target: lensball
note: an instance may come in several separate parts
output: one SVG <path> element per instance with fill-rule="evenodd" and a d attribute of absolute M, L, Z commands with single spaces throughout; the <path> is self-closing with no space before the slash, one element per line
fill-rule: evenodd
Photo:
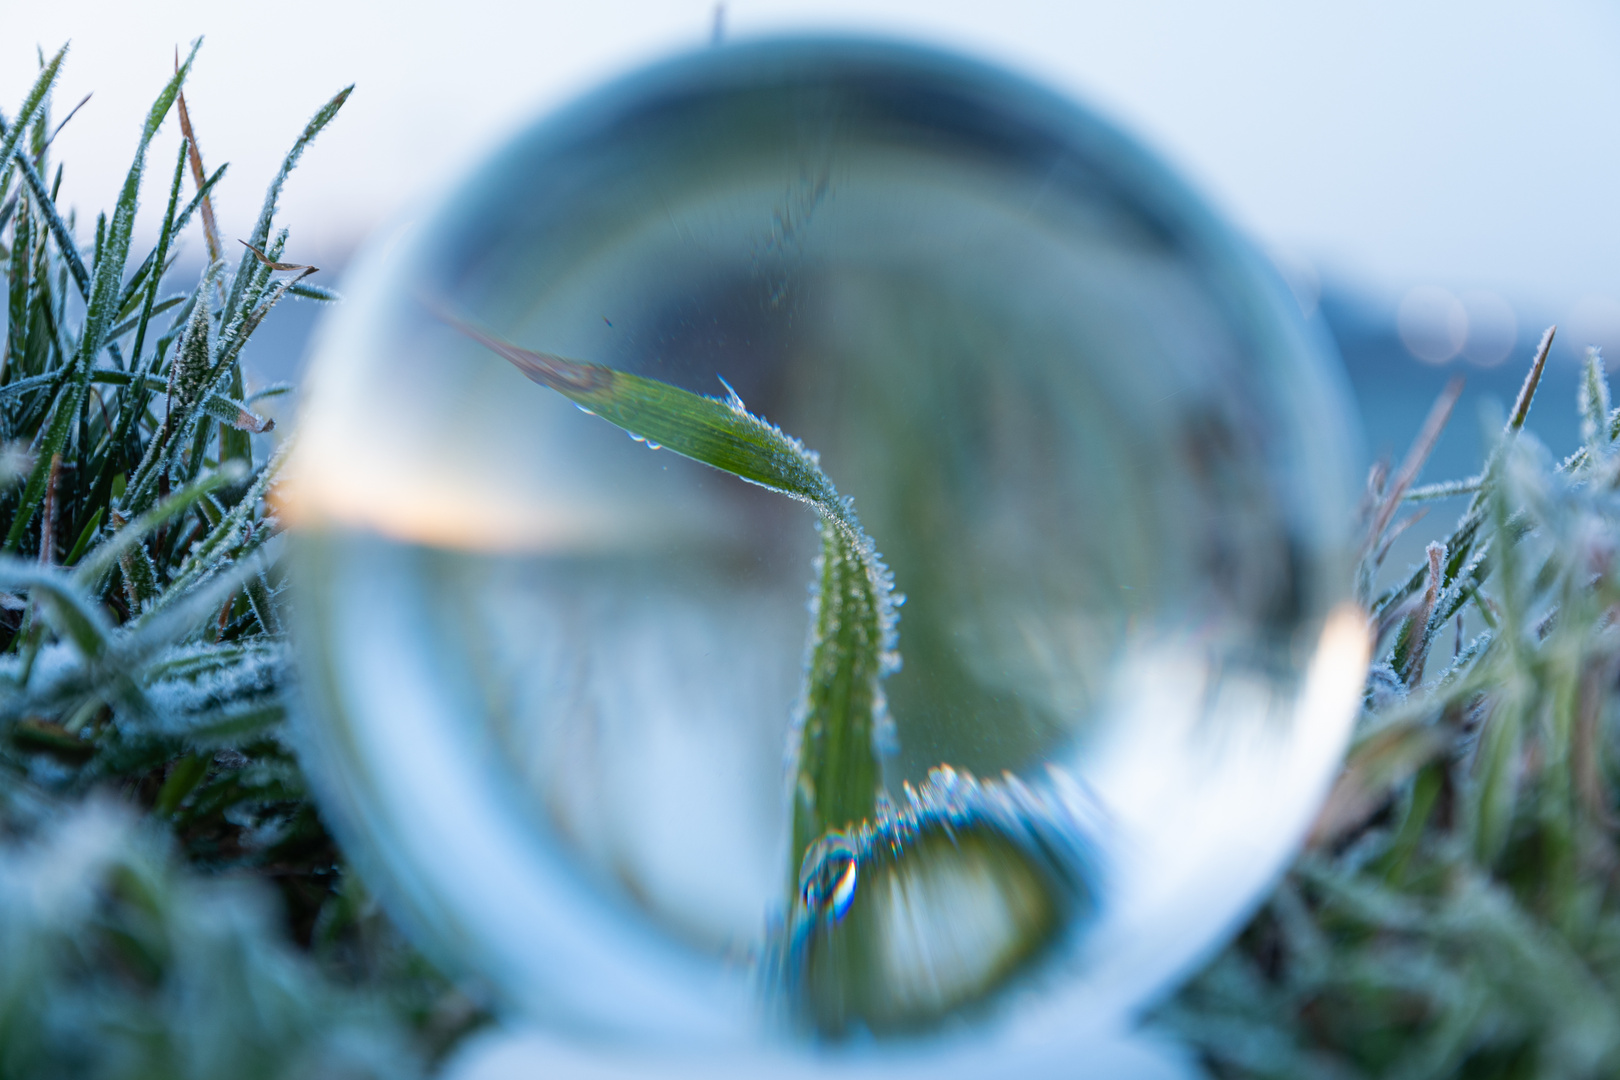
<path fill-rule="evenodd" d="M 295 611 L 306 755 L 333 824 L 391 910 L 441 964 L 485 980 L 508 1006 L 565 1035 L 688 1052 L 885 1053 L 947 1039 L 1010 1047 L 1052 1044 L 1131 1019 L 1235 928 L 1298 844 L 1344 747 L 1366 664 L 1365 620 L 1349 604 L 1352 438 L 1330 352 L 1265 262 L 1138 144 L 1075 104 L 1001 70 L 919 47 L 862 40 L 783 39 L 710 47 L 626 76 L 523 131 L 429 211 L 367 253 L 321 337 L 281 504 L 294 525 Z"/>

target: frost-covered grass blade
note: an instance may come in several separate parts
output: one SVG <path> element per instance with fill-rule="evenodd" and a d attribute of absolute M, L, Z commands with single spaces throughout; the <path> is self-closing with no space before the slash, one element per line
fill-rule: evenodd
<path fill-rule="evenodd" d="M 903 783 L 898 802 L 885 792 L 881 757 L 893 738 L 881 682 L 899 664 L 893 579 L 860 525 L 850 499 L 840 496 L 812 450 L 747 409 L 729 385 L 726 399 L 707 397 L 628 372 L 516 347 L 433 305 L 444 320 L 508 360 L 528 377 L 653 447 L 666 449 L 808 504 L 818 512 L 821 549 L 816 561 L 811 630 L 798 722 L 793 730 L 788 917 L 766 959 L 770 982 L 784 990 L 803 1021 L 825 1036 L 842 1037 L 857 1027 L 880 1032 L 926 1029 L 957 1010 L 981 1002 L 1082 921 L 1094 905 L 1097 880 L 1088 837 L 1060 800 L 1011 776 L 987 783 L 942 764 L 918 787 Z M 943 979 L 931 968 L 930 948 L 967 949 L 972 975 Z M 919 943 L 911 917 L 957 925 L 961 940 Z M 1021 917 L 982 925 L 987 893 Z M 899 910 L 892 901 L 896 888 L 926 910 Z"/>
<path fill-rule="evenodd" d="M 841 496 L 821 468 L 817 455 L 770 423 L 750 413 L 733 391 L 724 400 L 698 395 L 650 378 L 517 347 L 445 314 L 457 328 L 507 359 L 530 379 L 565 396 L 581 408 L 647 442 L 808 504 L 820 515 L 821 551 L 818 558 L 815 607 L 800 726 L 796 733 L 792 881 L 809 847 L 828 830 L 846 830 L 874 817 L 881 784 L 880 745 L 886 734 L 881 679 L 896 665 L 895 600 L 891 575 L 860 525 L 851 501 Z"/>

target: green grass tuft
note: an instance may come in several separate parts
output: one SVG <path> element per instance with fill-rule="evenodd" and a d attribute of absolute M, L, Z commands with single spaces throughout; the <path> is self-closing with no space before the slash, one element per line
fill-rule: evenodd
<path fill-rule="evenodd" d="M 1620 895 L 1616 753 L 1620 746 L 1620 561 L 1620 410 L 1611 410 L 1602 359 L 1589 349 L 1578 403 L 1586 445 L 1556 464 L 1523 428 L 1551 342 L 1551 330 L 1539 347 L 1525 384 L 1478 477 L 1421 489 L 1409 487 L 1455 395 L 1443 400 L 1409 464 L 1392 481 L 1376 469 L 1369 485 L 1369 536 L 1361 580 L 1381 643 L 1349 759 L 1294 869 L 1238 939 L 1161 1012 L 1159 1021 L 1191 1042 L 1220 1077 L 1602 1077 L 1620 1073 Z M 1466 497 L 1457 526 L 1428 548 L 1428 558 L 1382 592 L 1373 592 L 1400 503 Z"/>
<path fill-rule="evenodd" d="M 351 876 L 317 816 L 286 735 L 283 691 L 289 667 L 279 607 L 278 525 L 264 498 L 282 459 L 256 450 L 250 437 L 271 427 L 245 397 L 239 358 L 246 340 L 310 269 L 279 263 L 288 235 L 273 222 L 279 192 L 302 153 L 347 100 L 345 89 L 317 112 L 272 182 L 251 240 L 234 274 L 219 259 L 173 294 L 181 240 L 196 211 L 212 222 L 209 194 L 225 169 L 204 178 L 189 120 L 171 173 L 157 243 L 138 263 L 130 256 L 148 146 L 181 100 L 195 46 L 148 110 L 116 206 L 85 243 L 42 179 L 49 174 L 50 91 L 64 53 L 49 61 L 13 120 L 0 119 L 0 263 L 5 266 L 5 339 L 0 344 L 0 829 L 0 1076 L 198 1077 L 296 1075 L 411 1076 L 483 1014 L 402 945 Z"/>

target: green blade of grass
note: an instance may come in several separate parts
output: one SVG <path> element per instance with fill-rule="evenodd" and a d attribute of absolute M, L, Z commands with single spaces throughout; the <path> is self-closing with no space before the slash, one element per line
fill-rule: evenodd
<path fill-rule="evenodd" d="M 32 214 L 25 207 L 23 213 L 17 216 L 14 226 L 8 271 L 8 286 L 6 300 L 8 307 L 6 351 L 8 361 L 4 377 L 11 378 L 17 366 L 17 361 L 27 353 L 25 343 L 28 331 L 28 303 L 31 287 Z"/>
<path fill-rule="evenodd" d="M 163 386 L 169 394 L 168 407 L 163 422 L 148 443 L 142 457 L 131 474 L 119 506 L 127 514 L 141 513 L 158 497 L 159 485 L 177 452 L 183 452 L 183 441 L 190 433 L 197 406 L 205 395 L 203 371 L 210 362 L 211 339 L 207 294 L 222 267 L 216 261 L 201 277 L 192 295 L 184 331 L 169 367 L 169 382 Z M 151 376 L 142 376 L 142 387 Z M 115 377 L 101 372 L 101 378 Z"/>
<path fill-rule="evenodd" d="M 53 456 L 59 453 L 66 442 L 84 398 L 88 382 L 71 379 L 60 386 L 55 396 L 49 425 L 34 450 L 36 459 L 19 501 L 19 506 L 0 551 L 10 553 L 18 550 L 27 528 L 42 502 L 49 481 L 50 463 Z"/>
<path fill-rule="evenodd" d="M 181 162 L 171 186 L 170 196 L 159 235 L 159 242 L 143 264 L 143 270 L 156 275 L 146 280 L 146 296 L 153 297 L 171 263 L 170 247 L 174 238 L 180 234 L 200 205 L 205 205 L 209 194 L 226 172 L 227 167 L 223 165 L 205 181 L 183 210 L 176 214 L 176 207 L 183 177 L 187 144 L 183 138 L 179 150 Z M 143 314 L 133 353 L 138 362 L 145 335 L 145 322 L 156 312 L 146 309 Z M 134 287 L 140 277 L 139 273 L 131 278 L 130 288 Z M 109 335 L 116 338 L 120 333 L 115 330 Z"/>
<path fill-rule="evenodd" d="M 321 286 L 306 283 L 293 284 L 289 289 L 290 294 L 297 297 L 325 303 L 334 303 L 340 300 L 341 296 L 334 290 Z"/>
<path fill-rule="evenodd" d="M 879 746 L 888 739 L 881 679 L 897 665 L 893 579 L 855 516 L 852 501 L 841 496 L 820 466 L 817 455 L 772 424 L 749 413 L 734 392 L 725 401 L 700 395 L 645 377 L 517 347 L 450 316 L 441 315 L 463 332 L 509 361 L 527 377 L 563 395 L 583 409 L 649 443 L 811 505 L 820 516 L 821 549 L 817 571 L 817 593 L 800 721 L 795 740 L 791 878 L 796 889 L 801 860 L 820 836 L 874 817 L 881 784 Z"/>
<path fill-rule="evenodd" d="M 152 306 L 149 312 L 140 312 L 134 313 L 111 329 L 108 334 L 109 339 L 115 339 L 141 328 L 144 315 L 146 319 L 165 312 L 186 301 L 190 297 L 184 293 L 173 295 Z"/>
<path fill-rule="evenodd" d="M 795 739 L 791 875 L 790 886 L 796 896 L 803 860 L 816 841 L 830 831 L 851 832 L 855 826 L 874 817 L 881 786 L 880 727 L 886 720 L 880 683 L 892 658 L 893 618 L 888 577 L 864 535 L 855 540 L 834 520 L 824 517 L 821 523 L 822 550 L 802 715 Z"/>
<path fill-rule="evenodd" d="M 216 563 L 235 547 L 230 541 L 240 540 L 244 526 L 248 523 L 263 496 L 280 471 L 295 441 L 289 437 L 275 452 L 243 495 L 202 540 L 195 545 L 171 577 L 170 584 L 153 610 L 162 610 L 204 577 Z"/>
<path fill-rule="evenodd" d="M 81 362 L 88 368 L 104 342 L 106 333 L 117 315 L 117 301 L 122 291 L 122 279 L 132 234 L 147 149 L 167 115 L 195 57 L 200 41 L 193 44 L 191 52 L 149 108 L 132 162 L 116 202 L 102 257 L 97 262 L 95 278 L 92 284 L 81 337 Z"/>
<path fill-rule="evenodd" d="M 1586 354 L 1579 395 L 1579 412 L 1583 442 L 1590 458 L 1600 457 L 1610 443 L 1607 420 L 1610 410 L 1609 389 L 1601 353 L 1594 347 L 1589 347 Z"/>
<path fill-rule="evenodd" d="M 0 556 L 0 588 L 12 591 L 26 591 L 41 602 L 49 620 L 63 635 L 71 640 L 86 659 L 95 660 L 105 652 L 110 629 L 96 604 L 66 575 L 59 571 L 12 557 Z"/>
<path fill-rule="evenodd" d="M 46 227 L 55 241 L 82 297 L 88 297 L 91 287 L 90 275 L 74 242 L 71 231 L 56 209 L 53 196 L 32 162 L 25 156 L 19 154 L 14 157 L 34 200 L 35 207 L 45 219 Z M 4 123 L 0 120 L 0 132 L 4 131 Z"/>
<path fill-rule="evenodd" d="M 65 43 L 49 62 L 45 63 L 9 130 L 0 122 L 0 190 L 9 184 L 13 161 L 21 147 L 22 139 L 44 109 L 69 46 Z"/>
<path fill-rule="evenodd" d="M 222 163 L 205 181 L 193 195 L 176 218 L 170 232 L 171 240 L 182 232 L 191 219 L 200 209 L 208 207 L 210 195 L 228 171 L 229 163 Z"/>
<path fill-rule="evenodd" d="M 89 545 L 101 523 L 105 512 L 105 506 L 97 506 L 91 515 L 89 520 L 63 560 L 63 567 L 73 567 Z"/>
<path fill-rule="evenodd" d="M 241 480 L 245 471 L 240 465 L 225 466 L 170 494 L 150 510 L 130 521 L 91 550 L 75 571 L 75 577 L 83 587 L 94 590 L 102 578 L 109 574 L 125 551 L 142 540 L 171 518 L 181 513 L 212 492 Z"/>
<path fill-rule="evenodd" d="M 309 145 L 338 113 L 354 89 L 352 84 L 343 88 L 316 112 L 285 157 L 281 166 L 268 188 L 262 208 L 248 242 L 253 247 L 262 249 L 266 247 L 281 191 L 288 177 Z M 233 283 L 231 292 L 223 310 L 223 318 L 228 324 L 236 315 L 254 264 L 252 254 L 244 251 Z"/>
<path fill-rule="evenodd" d="M 844 528 L 859 533 L 849 509 L 821 468 L 815 455 L 778 428 L 748 413 L 738 398 L 723 401 L 685 391 L 665 383 L 602 366 L 519 348 L 454 318 L 444 315 L 457 329 L 508 360 L 527 377 L 562 394 L 578 406 L 650 443 L 807 503 L 834 521 L 849 516 Z"/>

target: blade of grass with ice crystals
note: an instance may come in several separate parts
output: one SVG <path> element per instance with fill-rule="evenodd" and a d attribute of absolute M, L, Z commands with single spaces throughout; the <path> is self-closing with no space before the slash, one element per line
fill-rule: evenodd
<path fill-rule="evenodd" d="M 105 650 L 110 629 L 99 608 L 91 598 L 81 592 L 71 578 L 52 568 L 42 567 L 36 562 L 0 555 L 0 587 L 8 591 L 28 591 L 46 610 L 49 621 L 66 637 L 71 640 L 86 659 L 96 660 Z"/>
<path fill-rule="evenodd" d="M 87 368 L 102 345 L 106 332 L 118 316 L 116 301 L 121 294 L 122 277 L 129 249 L 147 148 L 170 110 L 194 58 L 199 42 L 160 93 L 148 112 L 136 152 L 117 201 L 107 234 L 106 247 L 97 263 L 82 334 L 81 348 Z"/>
<path fill-rule="evenodd" d="M 185 329 L 169 366 L 169 381 L 164 385 L 169 397 L 168 407 L 161 425 L 148 443 L 142 458 L 131 474 L 120 504 L 122 510 L 130 514 L 142 512 L 157 495 L 159 484 L 175 453 L 175 440 L 189 433 L 197 404 L 207 395 L 202 389 L 207 380 L 204 371 L 210 363 L 210 322 L 206 294 L 222 267 L 216 261 L 205 271 L 194 291 Z"/>
<path fill-rule="evenodd" d="M 289 437 L 278 448 L 247 490 L 202 540 L 198 542 L 171 577 L 169 586 L 158 600 L 155 611 L 164 609 L 228 558 L 262 542 L 264 531 L 261 527 L 248 539 L 235 543 L 227 542 L 242 536 L 242 531 L 249 526 L 256 508 L 283 465 L 295 441 Z"/>
<path fill-rule="evenodd" d="M 11 166 L 25 134 L 43 108 L 56 78 L 68 47 L 65 43 L 50 61 L 44 65 L 10 129 L 0 136 L 0 187 L 9 184 Z"/>
<path fill-rule="evenodd" d="M 91 549 L 75 571 L 75 577 L 81 585 L 93 591 L 99 591 L 101 579 L 111 572 L 122 554 L 172 517 L 186 510 L 198 500 L 213 491 L 241 480 L 246 470 L 239 464 L 227 464 L 218 470 L 170 494 L 154 507 L 120 528 L 110 537 Z"/>
<path fill-rule="evenodd" d="M 1602 354 L 1594 347 L 1588 347 L 1578 399 L 1582 438 L 1590 460 L 1600 458 L 1611 442 L 1607 420 L 1611 410 L 1609 390 Z"/>
<path fill-rule="evenodd" d="M 244 342 L 272 306 L 292 287 L 292 283 L 283 283 L 268 302 L 243 311 L 247 288 L 256 268 L 253 249 L 263 250 L 267 245 L 281 189 L 308 146 L 339 112 L 354 88 L 351 83 L 335 95 L 316 112 L 290 150 L 268 188 L 260 214 L 242 256 L 219 320 L 223 329 L 220 347 L 221 361 L 234 360 Z M 251 446 L 247 432 L 226 428 L 221 430 L 220 459 L 235 458 L 250 460 Z M 246 394 L 239 366 L 231 366 L 226 391 L 231 398 L 240 399 Z"/>
<path fill-rule="evenodd" d="M 34 198 L 35 207 L 44 216 L 47 229 L 54 239 L 82 296 L 88 296 L 91 287 L 89 273 L 74 243 L 71 232 L 55 208 L 53 196 L 31 161 L 20 150 L 14 157 Z M 0 121 L 0 136 L 6 132 L 4 121 Z"/>
<path fill-rule="evenodd" d="M 203 381 L 203 385 L 212 388 L 211 393 L 226 394 L 231 400 L 239 400 L 245 396 L 240 367 L 237 362 L 244 344 L 269 313 L 307 274 L 315 272 L 317 268 L 305 266 L 298 276 L 280 281 L 260 300 L 256 298 L 256 305 L 244 316 L 236 321 L 233 333 L 221 337 L 213 363 Z"/>
<path fill-rule="evenodd" d="M 164 275 L 171 268 L 174 256 L 170 250 L 173 239 L 181 233 L 192 216 L 228 169 L 223 165 L 210 177 L 206 179 L 199 190 L 180 212 L 176 213 L 184 170 L 186 145 L 183 139 L 180 148 L 180 165 L 172 182 L 169 202 L 160 232 L 158 245 L 154 248 L 135 275 L 131 275 L 120 310 L 121 314 L 127 313 L 132 302 L 132 290 L 139 287 L 142 295 L 154 294 Z M 145 333 L 139 335 L 133 354 L 138 360 Z M 120 336 L 120 331 L 114 329 L 108 336 L 114 338 Z"/>
<path fill-rule="evenodd" d="M 288 290 L 291 295 L 323 303 L 334 303 L 341 299 L 340 295 L 334 290 L 305 282 L 293 284 Z"/>
<path fill-rule="evenodd" d="M 796 733 L 791 866 L 795 891 L 800 863 L 813 843 L 830 830 L 844 830 L 875 815 L 881 779 L 877 749 L 886 719 L 880 681 L 895 665 L 895 604 L 891 576 L 859 523 L 850 500 L 842 497 L 820 467 L 817 455 L 773 425 L 749 413 L 734 392 L 724 401 L 688 392 L 665 383 L 602 366 L 519 348 L 445 315 L 454 326 L 517 366 L 526 376 L 642 440 L 811 505 L 820 516 L 821 549 L 817 569 L 817 594 L 800 724 Z"/>
<path fill-rule="evenodd" d="M 186 157 L 186 140 L 182 138 L 176 167 L 157 244 L 152 253 L 153 268 L 148 279 L 132 352 L 131 373 L 137 377 L 123 395 L 117 429 L 110 443 L 115 455 L 117 448 L 127 445 L 146 407 L 148 391 L 138 376 L 154 368 L 158 359 L 157 351 L 143 364 L 142 357 L 149 321 L 158 310 L 155 306 L 156 293 L 164 273 L 170 244 L 177 231 L 176 209 L 180 193 Z M 110 453 L 93 482 L 93 491 L 85 506 L 99 510 L 108 502 L 115 472 Z"/>
<path fill-rule="evenodd" d="M 15 222 L 8 270 L 6 346 L 7 363 L 4 378 L 11 378 L 17 369 L 17 361 L 26 354 L 29 308 L 28 302 L 31 288 L 32 215 L 25 205 Z"/>
<path fill-rule="evenodd" d="M 214 419 L 242 430 L 254 433 L 263 433 L 275 429 L 274 421 L 251 411 L 251 401 L 286 394 L 293 389 L 291 384 L 283 383 L 262 389 L 249 396 L 250 401 L 237 401 L 218 392 L 210 392 L 200 400 L 199 407 Z M 164 392 L 168 386 L 164 380 L 152 375 L 137 375 L 105 369 L 98 369 L 92 373 L 91 381 L 96 384 L 125 387 L 135 386 L 149 391 Z M 189 300 L 189 296 L 182 295 L 165 302 L 158 310 L 164 310 Z M 18 384 L 0 387 L 0 396 L 15 392 Z"/>
<path fill-rule="evenodd" d="M 352 83 L 338 92 L 313 116 L 287 155 L 267 191 L 260 215 L 247 242 L 260 249 L 266 248 L 281 189 L 308 146 L 336 115 L 354 89 Z M 243 252 L 230 294 L 224 309 L 223 320 L 228 323 L 235 317 L 254 263 L 251 252 Z"/>

